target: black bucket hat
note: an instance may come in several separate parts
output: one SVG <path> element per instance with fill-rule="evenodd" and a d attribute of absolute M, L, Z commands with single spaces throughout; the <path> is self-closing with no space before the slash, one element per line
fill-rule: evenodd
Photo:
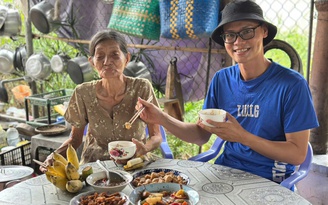
<path fill-rule="evenodd" d="M 224 8 L 221 13 L 221 21 L 218 26 L 212 33 L 211 38 L 217 43 L 223 46 L 224 46 L 224 42 L 221 36 L 220 38 L 220 36 L 223 32 L 223 27 L 225 24 L 237 21 L 246 20 L 254 20 L 267 24 L 268 28 L 268 35 L 267 37 L 263 39 L 263 44 L 264 46 L 271 42 L 275 36 L 277 32 L 277 27 L 274 25 L 266 21 L 263 16 L 263 12 L 260 6 L 253 1 L 251 0 L 246 0 L 242 1 L 238 0 L 237 1 L 233 1 L 227 4 Z"/>

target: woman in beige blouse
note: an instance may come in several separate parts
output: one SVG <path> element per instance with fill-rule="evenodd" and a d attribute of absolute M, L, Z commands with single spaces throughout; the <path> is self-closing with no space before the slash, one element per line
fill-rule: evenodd
<path fill-rule="evenodd" d="M 77 86 L 71 98 L 66 112 L 64 117 L 72 126 L 71 136 L 57 149 L 59 153 L 65 156 L 68 143 L 71 143 L 76 150 L 82 144 L 84 128 L 88 123 L 88 129 L 81 157 L 81 164 L 92 162 L 98 160 L 106 160 L 110 159 L 108 151 L 108 143 L 112 141 L 121 140 L 133 141 L 137 146 L 137 155 L 141 155 L 158 148 L 162 140 L 158 125 L 150 124 L 146 124 L 139 118 L 133 123 L 131 129 L 125 129 L 124 124 L 135 114 L 135 107 L 139 97 L 147 100 L 150 96 L 154 97 L 151 103 L 158 105 L 151 83 L 145 79 L 128 77 L 123 74 L 123 71 L 130 60 L 130 54 L 127 49 L 127 45 L 123 36 L 116 32 L 107 30 L 96 33 L 91 40 L 89 47 L 90 54 L 89 61 L 97 71 L 101 79 L 83 83 Z M 145 126 L 148 126 L 150 137 L 146 141 L 145 132 Z M 48 163 L 52 160 L 50 155 L 45 162 Z M 41 172 L 46 170 L 40 168 Z"/>

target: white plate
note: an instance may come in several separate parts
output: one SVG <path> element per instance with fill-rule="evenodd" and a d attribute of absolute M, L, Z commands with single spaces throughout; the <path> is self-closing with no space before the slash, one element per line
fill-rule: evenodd
<path fill-rule="evenodd" d="M 138 187 L 133 190 L 129 196 L 129 200 L 133 203 L 137 205 L 139 205 L 141 200 L 140 198 L 140 194 L 145 190 L 146 190 L 150 192 L 155 192 L 164 191 L 175 192 L 179 190 L 180 190 L 180 185 L 175 183 L 158 183 L 156 184 L 150 184 L 143 186 Z M 198 192 L 193 189 L 192 188 L 185 185 L 182 185 L 182 189 L 188 194 L 190 203 L 193 205 L 197 204 L 199 200 L 199 196 Z"/>
<path fill-rule="evenodd" d="M 87 191 L 89 192 L 85 192 L 80 194 L 76 196 L 70 200 L 70 204 L 68 205 L 79 205 L 80 203 L 80 201 L 81 197 L 91 195 L 97 192 L 98 193 L 102 193 L 98 191 Z M 128 205 L 129 203 L 129 199 L 127 195 L 121 192 L 119 192 L 121 197 L 126 199 L 126 203 L 125 201 L 124 205 Z M 111 194 L 113 193 L 107 192 L 105 193 L 110 194 Z"/>

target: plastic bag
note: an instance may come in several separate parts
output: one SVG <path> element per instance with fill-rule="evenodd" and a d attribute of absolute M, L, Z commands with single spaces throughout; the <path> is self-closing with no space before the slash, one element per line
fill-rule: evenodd
<path fill-rule="evenodd" d="M 12 89 L 13 94 L 16 100 L 20 101 L 21 102 L 22 102 L 26 99 L 24 98 L 30 96 L 32 92 L 31 91 L 30 87 L 26 85 L 19 85 L 13 88 Z"/>

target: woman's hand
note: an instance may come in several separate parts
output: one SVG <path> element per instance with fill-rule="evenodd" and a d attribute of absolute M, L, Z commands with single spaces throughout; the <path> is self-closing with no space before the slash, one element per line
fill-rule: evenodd
<path fill-rule="evenodd" d="M 132 138 L 132 142 L 136 144 L 136 152 L 135 157 L 139 157 L 146 154 L 148 151 L 144 143 L 143 142 L 138 140 L 134 138 Z"/>
<path fill-rule="evenodd" d="M 39 166 L 39 170 L 43 173 L 45 173 L 47 170 L 46 166 L 47 168 L 47 166 L 51 166 L 53 162 L 53 158 L 52 155 L 53 154 L 49 155 L 43 163 L 45 166 Z"/>

